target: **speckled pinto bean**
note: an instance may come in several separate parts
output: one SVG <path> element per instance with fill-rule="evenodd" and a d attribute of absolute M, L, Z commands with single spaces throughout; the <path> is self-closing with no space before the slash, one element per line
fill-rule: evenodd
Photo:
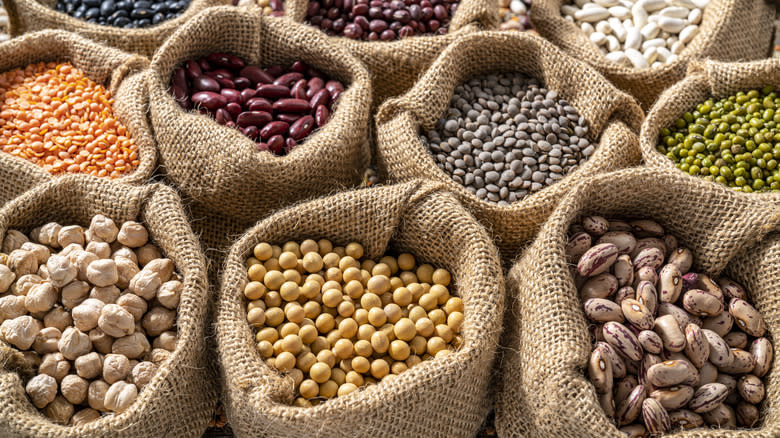
<path fill-rule="evenodd" d="M 67 63 L 49 63 L 33 64 L 0 74 L 0 148 L 5 152 L 37 164 L 51 174 L 85 173 L 103 177 L 116 178 L 132 171 L 139 165 L 138 148 L 128 134 L 127 128 L 113 116 L 113 101 L 110 94 L 103 86 L 92 81 L 80 70 Z"/>
<path fill-rule="evenodd" d="M 372 41 L 387 41 L 419 35 L 428 34 L 441 35 L 447 33 L 450 21 L 457 9 L 459 1 L 453 0 L 310 0 L 306 18 L 308 23 L 321 29 L 327 34 L 333 36 L 344 36 L 348 38 Z"/>
<path fill-rule="evenodd" d="M 566 254 L 570 272 L 579 291 L 585 317 L 591 322 L 589 331 L 593 346 L 587 371 L 605 415 L 627 436 L 656 436 L 670 431 L 708 426 L 732 428 L 737 426 L 753 427 L 761 421 L 759 406 L 766 396 L 766 383 L 761 380 L 770 370 L 773 360 L 773 345 L 764 335 L 767 326 L 757 309 L 747 302 L 748 292 L 733 280 L 690 271 L 694 261 L 693 253 L 664 231 L 660 224 L 650 220 L 612 220 L 597 216 L 588 216 L 570 225 Z M 611 383 L 605 363 L 611 363 Z"/>
<path fill-rule="evenodd" d="M 294 63 L 287 69 L 279 65 L 273 65 L 264 69 L 255 65 L 248 65 L 239 57 L 224 53 L 213 53 L 203 58 L 188 61 L 173 71 L 169 91 L 184 110 L 194 109 L 211 116 L 220 124 L 237 129 L 255 142 L 259 151 L 269 151 L 277 155 L 286 155 L 313 132 L 327 123 L 338 99 L 345 89 L 343 84 L 335 80 L 329 80 L 320 72 L 299 61 Z"/>

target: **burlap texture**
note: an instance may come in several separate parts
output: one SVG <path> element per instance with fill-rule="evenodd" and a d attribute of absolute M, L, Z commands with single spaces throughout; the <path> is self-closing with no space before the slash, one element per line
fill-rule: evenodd
<path fill-rule="evenodd" d="M 192 0 L 189 6 L 180 16 L 151 27 L 135 29 L 127 29 L 88 23 L 84 20 L 75 18 L 54 9 L 57 0 L 4 0 L 3 5 L 7 10 L 9 18 L 9 34 L 14 37 L 30 32 L 47 29 L 54 29 L 70 31 L 103 44 L 129 52 L 151 57 L 167 38 L 172 33 L 200 11 L 211 6 L 229 4 L 228 0 Z"/>
<path fill-rule="evenodd" d="M 353 186 L 358 183 L 370 159 L 367 135 L 371 91 L 368 73 L 358 60 L 345 51 L 331 44 L 319 32 L 284 18 L 263 17 L 259 10 L 243 10 L 233 7 L 218 7 L 203 11 L 176 32 L 156 54 L 147 75 L 150 98 L 150 114 L 160 155 L 160 162 L 171 181 L 188 197 L 209 211 L 225 218 L 254 222 L 272 211 L 300 200 Z M 172 70 L 186 60 L 199 57 L 216 51 L 230 53 L 243 57 L 248 64 L 288 64 L 300 60 L 343 82 L 347 88 L 339 99 L 328 123 L 287 155 L 280 157 L 268 152 L 258 152 L 255 143 L 235 129 L 222 126 L 210 117 L 182 110 L 167 91 Z"/>
<path fill-rule="evenodd" d="M 387 98 L 403 94 L 414 85 L 419 76 L 432 62 L 440 52 L 460 34 L 469 33 L 479 29 L 490 30 L 497 29 L 500 22 L 497 0 L 461 0 L 449 27 L 448 34 L 437 36 L 417 36 L 389 42 L 353 40 L 345 37 L 330 37 L 331 41 L 351 52 L 366 65 L 371 75 L 373 94 L 373 107 L 377 107 Z M 309 0 L 285 0 L 285 14 L 296 22 L 305 22 Z"/>
<path fill-rule="evenodd" d="M 94 214 L 103 214 L 118 222 L 136 220 L 145 224 L 152 240 L 168 258 L 172 259 L 183 278 L 184 287 L 178 309 L 177 323 L 178 343 L 170 358 L 162 364 L 150 383 L 141 391 L 137 400 L 128 410 L 120 414 L 106 416 L 82 426 L 70 427 L 54 424 L 36 410 L 25 393 L 23 383 L 15 372 L 0 369 L 0 435 L 7 437 L 38 437 L 42 436 L 73 437 L 89 436 L 112 437 L 197 437 L 205 431 L 217 401 L 216 370 L 208 361 L 209 355 L 205 343 L 208 295 L 204 261 L 181 205 L 181 201 L 173 189 L 160 184 L 132 186 L 76 175 L 56 179 L 29 191 L 0 208 L 0 238 L 9 228 L 28 232 L 34 227 L 54 220 L 63 224 L 79 224 L 87 228 Z"/>
<path fill-rule="evenodd" d="M 369 436 L 384 437 L 473 437 L 491 406 L 490 374 L 501 325 L 504 290 L 498 252 L 485 231 L 458 203 L 452 195 L 440 191 L 438 186 L 412 182 L 407 184 L 347 192 L 285 209 L 260 222 L 241 237 L 231 249 L 222 278 L 218 302 L 217 335 L 223 386 L 223 399 L 230 425 L 237 436 L 291 437 L 312 436 L 343 437 Z M 242 292 L 247 280 L 245 261 L 257 243 L 264 241 L 281 244 L 289 240 L 300 241 L 307 238 L 326 238 L 341 246 L 351 241 L 362 242 L 367 257 L 378 259 L 387 250 L 408 251 L 424 262 L 448 269 L 454 280 L 454 293 L 462 298 L 465 306 L 463 332 L 464 344 L 457 352 L 419 364 L 394 378 L 310 408 L 291 407 L 294 391 L 293 382 L 268 367 L 259 354 L 250 328 L 246 321 L 246 302 Z"/>
<path fill-rule="evenodd" d="M 25 35 L 0 44 L 0 71 L 6 71 L 40 62 L 68 62 L 80 69 L 92 80 L 102 85 L 112 93 L 114 116 L 127 127 L 129 135 L 137 145 L 140 164 L 134 171 L 117 180 L 130 184 L 143 184 L 150 178 L 156 166 L 156 151 L 150 126 L 146 116 L 147 99 L 144 82 L 140 72 L 148 67 L 148 62 L 145 58 L 100 45 L 72 33 L 62 31 L 46 30 Z M 0 202 L 9 201 L 35 185 L 55 178 L 39 166 L 28 161 L 6 153 L 0 153 Z"/>
<path fill-rule="evenodd" d="M 774 47 L 774 29 L 775 7 L 765 0 L 712 0 L 709 6 L 705 9 L 698 34 L 686 47 L 675 62 L 668 63 L 658 68 L 637 69 L 620 66 L 606 59 L 597 47 L 574 23 L 563 18 L 559 7 L 568 0 L 539 0 L 534 2 L 529 14 L 532 24 L 540 34 L 571 55 L 590 64 L 618 87 L 636 97 L 645 110 L 649 109 L 661 92 L 684 77 L 687 63 L 694 59 L 714 59 L 724 61 L 753 60 L 770 56 Z"/>
<path fill-rule="evenodd" d="M 727 63 L 711 61 L 692 61 L 688 67 L 688 73 L 685 78 L 662 93 L 647 115 L 640 134 L 640 145 L 644 162 L 649 166 L 675 169 L 675 163 L 663 154 L 659 153 L 656 148 L 659 142 L 661 129 L 671 126 L 683 113 L 695 109 L 697 105 L 711 98 L 716 100 L 733 95 L 740 91 L 745 91 L 770 85 L 780 88 L 780 59 L 767 59 L 767 60 L 739 63 Z M 780 204 L 780 193 L 769 192 L 767 193 L 739 193 L 743 196 L 758 196 L 771 199 Z M 719 191 L 734 191 L 732 189 L 720 184 L 712 183 Z M 678 172 L 691 178 L 700 178 L 691 176 L 680 171 Z"/>
<path fill-rule="evenodd" d="M 582 304 L 567 265 L 564 251 L 569 225 L 589 214 L 621 218 L 649 218 L 657 221 L 684 246 L 692 250 L 695 260 L 693 271 L 716 275 L 723 272 L 747 288 L 752 302 L 767 322 L 770 339 L 777 339 L 780 332 L 780 237 L 775 233 L 762 240 L 767 233 L 778 230 L 780 207 L 757 198 L 740 197 L 731 192 L 714 191 L 706 182 L 689 178 L 667 169 L 636 168 L 599 175 L 580 185 L 563 199 L 542 228 L 537 238 L 508 273 L 507 282 L 508 299 L 504 334 L 502 340 L 501 381 L 496 410 L 496 425 L 500 437 L 617 437 L 622 436 L 600 408 L 594 388 L 584 374 L 592 347 Z M 780 384 L 776 359 L 767 379 L 767 400 L 761 407 L 766 416 L 761 428 L 751 434 L 703 429 L 668 436 L 779 436 L 780 418 L 777 407 Z"/>
<path fill-rule="evenodd" d="M 492 232 L 501 251 L 506 255 L 513 255 L 525 241 L 532 238 L 560 198 L 573 184 L 599 172 L 613 170 L 638 164 L 640 160 L 637 132 L 643 116 L 640 108 L 630 96 L 616 89 L 592 68 L 568 56 L 541 38 L 529 34 L 510 32 L 481 32 L 462 36 L 446 48 L 410 91 L 401 97 L 389 100 L 381 107 L 377 116 L 377 158 L 380 174 L 395 182 L 421 178 L 436 181 L 444 185 Z M 431 129 L 449 106 L 455 87 L 473 77 L 493 72 L 522 72 L 537 78 L 570 102 L 589 123 L 588 139 L 597 145 L 596 152 L 577 170 L 550 187 L 507 206 L 502 206 L 479 199 L 437 167 L 428 149 L 419 138 L 420 129 Z"/>

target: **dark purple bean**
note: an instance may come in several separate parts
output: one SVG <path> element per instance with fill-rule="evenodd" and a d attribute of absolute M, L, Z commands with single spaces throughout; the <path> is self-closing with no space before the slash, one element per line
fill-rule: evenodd
<path fill-rule="evenodd" d="M 310 104 L 311 108 L 316 108 L 321 105 L 326 105 L 330 99 L 330 92 L 326 89 L 322 89 L 316 93 L 310 100 Z"/>
<path fill-rule="evenodd" d="M 263 140 L 265 140 L 275 135 L 280 135 L 286 133 L 289 128 L 289 124 L 285 122 L 279 121 L 274 121 L 266 124 L 260 131 L 260 135 Z"/>
<path fill-rule="evenodd" d="M 394 21 L 389 24 L 389 29 L 397 34 L 398 34 L 398 32 L 403 26 L 403 24 L 399 21 Z"/>
<path fill-rule="evenodd" d="M 184 93 L 189 93 L 189 87 L 187 79 L 187 75 L 186 71 L 182 68 L 176 68 L 172 76 L 172 85 L 177 86 L 186 92 Z"/>
<path fill-rule="evenodd" d="M 312 26 L 316 27 L 318 27 L 320 26 L 323 19 L 324 18 L 320 15 L 316 15 L 318 16 L 311 17 L 309 20 L 309 22 Z"/>
<path fill-rule="evenodd" d="M 269 147 L 267 143 L 260 142 L 256 143 L 257 149 L 257 150 L 261 152 L 264 151 L 269 151 Z"/>
<path fill-rule="evenodd" d="M 336 90 L 344 92 L 344 87 L 342 83 L 338 81 L 334 80 L 330 80 L 325 84 L 325 88 L 331 93 L 331 96 Z"/>
<path fill-rule="evenodd" d="M 263 98 L 255 97 L 250 99 L 245 103 L 250 111 L 264 111 L 269 113 L 272 112 L 272 106 L 271 102 Z"/>
<path fill-rule="evenodd" d="M 276 117 L 277 120 L 291 124 L 304 116 L 301 114 L 293 114 L 284 113 L 280 114 L 277 114 Z"/>
<path fill-rule="evenodd" d="M 290 137 L 298 141 L 308 136 L 311 132 L 314 127 L 315 122 L 312 116 L 307 115 L 299 119 L 294 123 L 290 126 L 289 133 Z"/>
<path fill-rule="evenodd" d="M 307 79 L 301 79 L 292 86 L 291 91 L 291 96 L 295 98 L 302 99 L 307 99 L 306 94 Z"/>
<path fill-rule="evenodd" d="M 409 37 L 414 35 L 415 31 L 413 28 L 407 25 L 408 26 L 403 26 L 399 31 L 399 38 L 404 38 Z"/>
<path fill-rule="evenodd" d="M 212 53 L 207 56 L 208 61 L 215 65 L 226 68 L 235 69 L 242 69 L 245 65 L 244 61 L 240 58 L 229 54 L 221 53 Z"/>
<path fill-rule="evenodd" d="M 229 121 L 225 123 L 225 126 L 231 128 L 236 128 L 236 126 L 235 122 L 231 121 Z"/>
<path fill-rule="evenodd" d="M 267 84 L 263 84 L 257 87 L 257 96 L 261 97 L 265 97 L 275 99 L 285 98 L 290 96 L 290 88 L 280 85 Z"/>
<path fill-rule="evenodd" d="M 380 33 L 386 29 L 387 29 L 388 25 L 386 21 L 382 20 L 374 19 L 376 20 L 372 20 L 369 24 L 369 29 L 373 32 L 375 32 Z"/>
<path fill-rule="evenodd" d="M 214 70 L 205 73 L 206 75 L 215 79 L 225 78 L 227 79 L 231 79 L 231 81 L 234 77 L 233 73 L 226 69 L 222 68 Z"/>
<path fill-rule="evenodd" d="M 232 117 L 228 111 L 224 108 L 221 108 L 216 111 L 216 115 L 215 118 L 217 122 L 221 124 L 225 124 L 230 121 L 232 121 Z"/>
<path fill-rule="evenodd" d="M 367 18 L 363 16 L 356 16 L 353 21 L 353 22 L 361 28 L 361 30 L 365 31 L 369 30 L 370 24 Z"/>
<path fill-rule="evenodd" d="M 222 88 L 230 88 L 232 89 L 236 88 L 234 82 L 230 79 L 222 77 L 217 79 L 216 80 Z"/>
<path fill-rule="evenodd" d="M 288 153 L 292 151 L 298 144 L 293 138 L 287 138 L 285 142 L 285 152 Z"/>
<path fill-rule="evenodd" d="M 185 70 L 187 73 L 187 77 L 192 80 L 203 75 L 203 71 L 200 67 L 197 62 L 193 61 L 188 61 L 185 65 Z"/>
<path fill-rule="evenodd" d="M 281 99 L 273 103 L 273 107 L 274 111 L 281 112 L 306 113 L 310 111 L 311 109 L 308 101 L 301 99 Z"/>
<path fill-rule="evenodd" d="M 393 19 L 399 21 L 404 24 L 409 22 L 411 20 L 411 16 L 409 12 L 405 10 L 396 10 L 393 14 Z"/>
<path fill-rule="evenodd" d="M 419 5 L 415 4 L 413 4 L 409 6 L 409 12 L 413 20 L 419 20 L 422 18 L 423 12 L 422 14 L 422 9 Z"/>
<path fill-rule="evenodd" d="M 255 97 L 257 91 L 253 88 L 246 88 L 241 91 L 241 93 L 243 102 L 247 102 L 251 99 Z"/>
<path fill-rule="evenodd" d="M 171 88 L 172 93 L 174 98 L 179 105 L 181 107 L 186 110 L 190 107 L 189 97 L 187 92 L 177 85 L 173 85 Z"/>
<path fill-rule="evenodd" d="M 440 27 L 440 22 L 436 20 L 432 20 L 428 21 L 428 30 L 431 32 L 436 32 Z"/>
<path fill-rule="evenodd" d="M 198 64 L 200 68 L 203 72 L 210 71 L 214 69 L 214 67 L 206 58 L 202 58 L 198 60 Z"/>
<path fill-rule="evenodd" d="M 252 83 L 248 78 L 239 76 L 240 77 L 236 77 L 233 81 L 237 89 L 241 90 L 248 89 L 252 87 Z"/>
<path fill-rule="evenodd" d="M 323 18 L 321 24 L 320 23 L 321 28 L 327 30 L 332 28 L 333 21 L 331 19 L 327 18 Z"/>
<path fill-rule="evenodd" d="M 241 128 L 241 132 L 248 137 L 253 140 L 257 140 L 259 135 L 259 131 L 257 127 L 253 125 L 243 128 Z"/>
<path fill-rule="evenodd" d="M 379 39 L 385 41 L 390 41 L 395 39 L 395 32 L 389 29 L 388 29 L 380 33 Z"/>
<path fill-rule="evenodd" d="M 424 6 L 421 2 L 422 12 L 422 20 L 425 21 L 430 20 L 434 15 L 434 10 L 433 8 L 429 6 Z"/>
<path fill-rule="evenodd" d="M 384 18 L 383 15 L 383 9 L 380 7 L 370 7 L 368 13 L 368 17 L 372 19 L 380 19 Z"/>
<path fill-rule="evenodd" d="M 255 87 L 259 84 L 269 84 L 273 83 L 274 78 L 257 66 L 247 66 L 241 70 L 239 74 L 244 77 L 248 78 L 253 84 Z"/>
<path fill-rule="evenodd" d="M 219 108 L 224 107 L 227 103 L 225 97 L 220 94 L 214 92 L 208 91 L 196 92 L 192 97 L 192 102 L 196 105 L 200 105 L 200 106 L 209 110 L 216 110 Z"/>
<path fill-rule="evenodd" d="M 311 99 L 317 92 L 324 88 L 324 81 L 320 78 L 314 78 L 309 80 L 307 84 L 308 89 L 306 90 L 307 99 Z"/>
<path fill-rule="evenodd" d="M 230 113 L 233 118 L 237 117 L 242 111 L 242 107 L 240 104 L 234 103 L 228 103 L 225 107 L 226 110 Z"/>
<path fill-rule="evenodd" d="M 335 20 L 334 20 L 333 24 L 332 29 L 336 34 L 339 34 L 343 32 L 345 28 L 347 23 L 346 22 L 343 18 L 339 18 Z"/>
<path fill-rule="evenodd" d="M 442 21 L 446 19 L 448 15 L 447 10 L 444 5 L 438 4 L 433 8 L 434 12 L 434 14 L 439 21 Z"/>
<path fill-rule="evenodd" d="M 236 120 L 236 122 L 240 127 L 257 126 L 266 124 L 274 120 L 270 113 L 265 112 L 261 111 L 247 111 L 239 114 Z"/>
<path fill-rule="evenodd" d="M 357 4 L 352 7 L 352 12 L 356 17 L 359 16 L 364 16 L 368 14 L 370 7 L 366 4 Z"/>
<path fill-rule="evenodd" d="M 320 4 L 316 2 L 309 2 L 308 5 L 307 13 L 307 17 L 312 17 L 317 16 L 320 11 Z"/>
<path fill-rule="evenodd" d="M 362 33 L 362 29 L 359 25 L 352 23 L 349 24 L 344 27 L 344 36 L 353 39 L 357 39 L 361 37 Z"/>
<path fill-rule="evenodd" d="M 339 97 L 342 93 L 342 91 L 337 90 L 333 93 L 332 94 L 331 99 L 331 103 L 335 103 L 338 99 Z"/>
<path fill-rule="evenodd" d="M 370 32 L 368 36 L 368 40 L 371 41 L 378 41 L 379 39 L 379 34 L 376 32 Z"/>
<path fill-rule="evenodd" d="M 328 109 L 325 105 L 321 105 L 316 108 L 314 117 L 317 126 L 320 127 L 324 126 L 328 122 L 330 114 Z"/>
<path fill-rule="evenodd" d="M 283 136 L 281 135 L 274 135 L 267 140 L 268 147 L 275 152 L 277 151 L 281 151 L 284 145 L 285 140 Z"/>
<path fill-rule="evenodd" d="M 225 88 L 225 89 L 220 90 L 220 94 L 226 98 L 227 102 L 234 102 L 240 104 L 244 103 L 240 92 L 234 89 Z"/>
<path fill-rule="evenodd" d="M 298 72 L 291 72 L 282 75 L 276 78 L 273 83 L 275 85 L 279 85 L 284 86 L 288 88 L 292 87 L 295 83 L 303 78 L 303 74 Z"/>
<path fill-rule="evenodd" d="M 354 4 L 353 0 L 343 0 L 343 4 L 339 7 L 344 11 L 349 11 L 353 10 L 353 4 Z"/>
<path fill-rule="evenodd" d="M 280 76 L 285 72 L 284 68 L 280 65 L 276 64 L 270 66 L 265 69 L 265 72 L 272 77 L 276 77 Z"/>

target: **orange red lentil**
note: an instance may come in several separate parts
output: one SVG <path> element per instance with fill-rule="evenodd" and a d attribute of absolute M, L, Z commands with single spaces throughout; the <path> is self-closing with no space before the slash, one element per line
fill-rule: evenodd
<path fill-rule="evenodd" d="M 3 151 L 35 163 L 51 174 L 84 173 L 102 177 L 116 178 L 130 172 L 139 165 L 138 148 L 132 139 L 128 137 L 127 128 L 114 117 L 112 107 L 113 101 L 109 91 L 86 76 L 84 72 L 68 63 L 49 62 L 33 64 L 0 74 L 0 145 Z"/>

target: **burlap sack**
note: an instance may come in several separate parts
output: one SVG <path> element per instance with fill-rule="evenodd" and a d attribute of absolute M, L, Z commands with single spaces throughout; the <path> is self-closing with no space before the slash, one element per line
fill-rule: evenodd
<path fill-rule="evenodd" d="M 346 51 L 332 45 L 318 32 L 283 18 L 266 18 L 257 10 L 242 10 L 232 7 L 218 7 L 203 11 L 173 34 L 154 57 L 148 76 L 151 119 L 160 154 L 160 162 L 169 178 L 185 195 L 215 214 L 246 221 L 255 221 L 272 211 L 300 200 L 357 184 L 370 157 L 367 142 L 367 132 L 371 91 L 368 74 L 363 66 Z M 235 129 L 222 126 L 210 117 L 182 110 L 167 91 L 173 69 L 186 60 L 199 57 L 216 51 L 231 53 L 243 57 L 248 64 L 270 65 L 275 63 L 288 64 L 300 60 L 345 83 L 346 90 L 339 99 L 329 122 L 286 156 L 280 157 L 268 152 L 258 152 L 255 143 Z"/>
<path fill-rule="evenodd" d="M 441 182 L 492 232 L 503 255 L 514 254 L 522 244 L 533 236 L 560 198 L 573 184 L 599 172 L 617 169 L 638 164 L 640 159 L 637 134 L 642 117 L 642 111 L 631 97 L 615 88 L 599 74 L 585 64 L 569 57 L 549 43 L 534 35 L 511 32 L 481 32 L 460 37 L 443 52 L 409 92 L 384 104 L 376 117 L 378 134 L 377 157 L 380 174 L 395 182 L 421 178 Z M 479 199 L 437 167 L 430 152 L 419 138 L 421 129 L 431 129 L 448 107 L 455 87 L 473 77 L 493 72 L 523 72 L 537 78 L 570 102 L 589 123 L 588 139 L 599 147 L 583 166 L 554 185 L 507 206 L 502 206 Z"/>
<path fill-rule="evenodd" d="M 675 169 L 675 163 L 663 154 L 659 153 L 656 148 L 659 142 L 661 129 L 671 126 L 684 113 L 692 110 L 700 103 L 712 98 L 717 100 L 733 95 L 740 91 L 745 91 L 770 85 L 780 88 L 780 59 L 766 59 L 768 60 L 739 63 L 726 63 L 711 61 L 692 61 L 688 66 L 688 73 L 685 78 L 662 93 L 647 115 L 640 136 L 640 145 L 644 162 L 649 166 Z M 774 192 L 744 194 L 740 192 L 742 196 L 769 198 L 780 204 L 780 193 Z M 712 183 L 719 191 L 734 191 L 732 189 L 720 184 Z M 687 176 L 684 172 L 678 172 Z"/>
<path fill-rule="evenodd" d="M 47 29 L 56 29 L 70 31 L 103 44 L 129 52 L 151 57 L 169 35 L 200 11 L 211 6 L 229 4 L 229 0 L 192 0 L 189 6 L 180 16 L 151 27 L 135 29 L 127 29 L 88 23 L 84 20 L 74 18 L 55 9 L 57 0 L 4 0 L 3 5 L 7 10 L 9 18 L 9 33 L 13 37 L 29 32 Z"/>
<path fill-rule="evenodd" d="M 145 224 L 150 234 L 150 240 L 157 244 L 163 253 L 175 263 L 177 270 L 185 279 L 176 324 L 178 336 L 177 350 L 162 364 L 150 383 L 141 391 L 136 402 L 124 413 L 104 417 L 79 427 L 59 426 L 37 412 L 25 393 L 24 383 L 13 369 L 14 361 L 6 362 L 5 358 L 14 356 L 7 345 L 0 341 L 0 364 L 6 365 L 0 373 L 0 437 L 27 437 L 53 436 L 64 437 L 98 436 L 105 437 L 196 437 L 204 432 L 213 413 L 217 398 L 215 369 L 209 362 L 205 341 L 208 295 L 204 261 L 181 205 L 181 201 L 173 189 L 163 185 L 129 186 L 80 175 L 58 178 L 26 193 L 0 208 L 0 238 L 9 228 L 28 232 L 34 227 L 54 220 L 62 224 L 79 224 L 87 228 L 94 214 L 103 214 L 118 222 L 136 220 Z"/>
<path fill-rule="evenodd" d="M 685 76 L 687 63 L 694 59 L 714 59 L 724 61 L 753 60 L 771 56 L 774 46 L 774 29 L 775 7 L 765 0 L 713 0 L 705 10 L 698 35 L 690 42 L 675 61 L 658 68 L 638 69 L 623 67 L 609 61 L 581 30 L 577 25 L 563 18 L 559 8 L 567 0 L 539 0 L 534 2 L 529 15 L 532 23 L 540 34 L 571 55 L 590 64 L 622 90 L 636 97 L 645 110 L 649 109 L 661 92 Z"/>
<path fill-rule="evenodd" d="M 156 151 L 153 138 L 146 114 L 147 99 L 144 82 L 140 72 L 149 66 L 145 58 L 100 45 L 72 33 L 61 31 L 47 30 L 28 34 L 0 44 L 0 72 L 21 68 L 33 63 L 54 61 L 67 62 L 84 71 L 89 78 L 105 87 L 113 95 L 115 116 L 127 127 L 130 136 L 137 144 L 140 164 L 135 170 L 117 180 L 130 184 L 143 184 L 150 178 L 156 166 Z M 39 166 L 10 154 L 0 152 L 0 203 L 9 201 L 35 185 L 55 178 Z"/>
<path fill-rule="evenodd" d="M 221 281 L 216 326 L 223 386 L 223 399 L 230 425 L 237 436 L 292 437 L 312 436 L 345 437 L 371 436 L 382 437 L 473 437 L 491 406 L 489 379 L 501 325 L 504 288 L 498 253 L 484 229 L 460 206 L 452 195 L 440 191 L 438 186 L 413 183 L 347 192 L 285 209 L 260 222 L 241 237 L 231 249 Z M 293 381 L 268 367 L 257 351 L 253 335 L 246 321 L 246 302 L 242 292 L 247 280 L 245 261 L 257 243 L 264 241 L 280 244 L 290 240 L 300 241 L 307 238 L 328 238 L 338 245 L 357 240 L 364 245 L 366 256 L 376 260 L 387 251 L 409 251 L 420 260 L 449 270 L 454 278 L 455 292 L 465 303 L 464 344 L 456 353 L 419 364 L 390 381 L 384 381 L 311 408 L 292 407 L 294 392 Z"/>
<path fill-rule="evenodd" d="M 373 91 L 373 107 L 378 107 L 385 99 L 402 94 L 412 87 L 420 74 L 429 67 L 438 54 L 460 34 L 469 33 L 479 29 L 490 30 L 497 29 L 500 22 L 497 0 L 461 0 L 449 26 L 448 34 L 438 36 L 417 36 L 390 42 L 353 40 L 345 37 L 330 37 L 332 41 L 350 51 L 366 65 L 371 75 Z M 285 0 L 285 14 L 297 22 L 305 22 L 309 0 Z"/>
<path fill-rule="evenodd" d="M 621 218 L 649 218 L 657 221 L 684 246 L 692 250 L 695 261 L 693 270 L 714 275 L 724 273 L 747 288 L 751 300 L 767 322 L 771 339 L 778 339 L 780 327 L 780 237 L 777 233 L 762 241 L 766 233 L 777 230 L 780 223 L 780 207 L 757 198 L 739 197 L 735 193 L 716 191 L 703 181 L 687 178 L 668 169 L 636 168 L 599 175 L 581 184 L 564 198 L 542 228 L 537 238 L 509 272 L 507 282 L 508 301 L 502 345 L 501 382 L 496 408 L 496 425 L 500 437 L 617 437 L 622 436 L 600 408 L 594 388 L 584 374 L 592 347 L 582 304 L 569 271 L 564 252 L 569 225 L 589 214 Z M 760 407 L 766 416 L 756 433 L 742 436 L 776 436 L 780 433 L 778 364 L 777 358 L 767 378 L 767 401 Z M 700 429 L 669 436 L 735 436 L 739 434 L 718 430 Z"/>

